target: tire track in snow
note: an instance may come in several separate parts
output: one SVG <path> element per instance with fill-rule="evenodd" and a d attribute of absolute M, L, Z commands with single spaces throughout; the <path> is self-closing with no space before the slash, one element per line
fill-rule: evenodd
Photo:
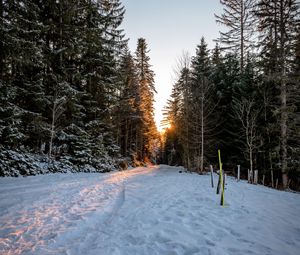
<path fill-rule="evenodd" d="M 110 225 L 107 231 L 109 234 L 104 242 L 100 242 L 95 251 L 91 251 L 86 254 L 96 254 L 97 249 L 103 251 L 103 254 L 137 254 L 137 252 L 143 250 L 142 254 L 200 254 L 199 248 L 191 243 L 188 239 L 184 240 L 180 240 L 180 235 L 185 232 L 185 236 L 193 236 L 189 229 L 193 222 L 197 217 L 197 211 L 192 208 L 189 208 L 189 204 L 188 200 L 194 198 L 190 197 L 186 200 L 182 199 L 183 194 L 189 195 L 194 194 L 196 199 L 201 203 L 201 188 L 198 183 L 197 179 L 192 180 L 183 178 L 180 174 L 176 173 L 173 167 L 173 175 L 169 181 L 163 173 L 158 173 L 154 176 L 155 180 L 149 178 L 149 183 L 143 179 L 143 186 L 138 186 L 127 184 L 128 198 L 124 206 L 120 211 L 120 217 Z M 168 186 L 168 182 L 181 184 L 173 187 Z M 125 240 L 126 247 L 120 247 L 120 243 L 124 243 Z M 207 243 L 203 240 L 200 244 L 204 245 Z M 147 200 L 142 200 L 145 196 Z M 137 178 L 133 181 L 139 181 Z M 165 189 L 165 193 L 161 192 Z M 118 231 L 122 228 L 122 232 Z"/>

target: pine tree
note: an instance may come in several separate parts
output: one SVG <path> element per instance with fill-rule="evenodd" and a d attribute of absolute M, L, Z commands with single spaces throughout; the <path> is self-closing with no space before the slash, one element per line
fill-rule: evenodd
<path fill-rule="evenodd" d="M 148 157 L 153 148 L 153 140 L 157 139 L 157 133 L 155 124 L 154 119 L 154 94 L 156 91 L 154 85 L 154 74 L 149 63 L 150 59 L 147 54 L 149 53 L 147 44 L 144 38 L 139 38 L 136 51 L 136 64 L 140 95 L 139 110 L 140 118 L 140 122 L 137 127 L 141 131 L 137 136 L 137 146 L 140 158 L 140 159 L 144 160 L 144 157 Z"/>
<path fill-rule="evenodd" d="M 4 94 L 9 95 L 9 100 L 4 108 L 6 112 L 5 117 L 6 124 L 5 132 L 2 136 L 4 140 L 3 141 L 7 146 L 24 145 L 35 150 L 38 148 L 38 143 L 44 128 L 44 120 L 42 114 L 44 103 L 43 91 L 44 91 L 42 80 L 43 61 L 41 52 L 43 44 L 40 37 L 41 32 L 44 27 L 39 21 L 40 9 L 38 5 L 35 1 L 1 1 L 1 26 L 0 30 L 3 35 L 1 38 L 1 56 L 3 57 L 1 61 L 1 75 L 2 83 L 6 88 Z"/>
<path fill-rule="evenodd" d="M 75 135 L 70 132 L 71 127 L 83 128 L 83 123 L 80 123 L 83 117 L 83 107 L 80 101 L 80 96 L 82 92 L 82 77 L 78 65 L 79 58 L 77 54 L 80 52 L 82 32 L 77 27 L 82 23 L 81 19 L 76 16 L 81 17 L 77 11 L 80 7 L 80 3 L 63 0 L 53 2 L 47 2 L 42 5 L 42 21 L 46 28 L 43 32 L 43 39 L 45 42 L 45 46 L 43 49 L 43 53 L 45 61 L 44 76 L 43 80 L 45 88 L 46 107 L 44 114 L 47 120 L 47 131 L 45 152 L 51 157 L 61 156 L 61 148 L 69 148 L 69 152 L 72 151 L 71 145 Z"/>
<path fill-rule="evenodd" d="M 293 73 L 291 82 L 290 87 L 290 91 L 291 113 L 289 117 L 288 123 L 290 123 L 288 139 L 288 149 L 289 161 L 288 166 L 290 170 L 289 175 L 291 182 L 289 187 L 293 189 L 297 189 L 297 182 L 295 181 L 300 175 L 299 166 L 300 168 L 300 161 L 298 160 L 300 157 L 300 93 L 299 89 L 300 83 L 300 29 L 298 29 L 297 37 L 294 52 L 295 53 L 292 73 Z"/>
<path fill-rule="evenodd" d="M 203 37 L 202 37 L 200 45 L 197 46 L 195 57 L 192 58 L 191 69 L 191 91 L 193 114 L 190 119 L 193 135 L 192 139 L 193 143 L 192 147 L 193 147 L 196 169 L 203 172 L 204 168 L 204 161 L 208 156 L 208 152 L 212 144 L 214 144 L 213 138 L 213 132 L 217 122 L 217 117 L 215 113 L 216 106 L 217 104 L 214 85 L 211 80 L 211 63 L 207 46 Z"/>
<path fill-rule="evenodd" d="M 123 19 L 124 9 L 119 0 L 103 1 L 80 1 L 64 0 L 43 2 L 33 0 L 29 1 L 0 1 L 0 33 L 4 36 L 0 46 L 1 64 L 0 91 L 1 103 L 0 107 L 1 125 L 0 131 L 1 139 L 1 144 L 18 149 L 24 144 L 28 150 L 45 153 L 52 157 L 57 159 L 65 155 L 72 156 L 71 160 L 77 164 L 91 164 L 95 166 L 103 159 L 116 155 L 119 147 L 115 145 L 112 110 L 116 100 L 119 87 L 117 64 L 119 53 L 125 42 L 123 32 L 119 27 Z"/>
<path fill-rule="evenodd" d="M 221 117 L 219 120 L 219 124 L 216 128 L 216 140 L 215 147 L 223 151 L 222 156 L 223 160 L 230 165 L 234 164 L 237 161 L 244 157 L 242 157 L 238 144 L 240 143 L 240 138 L 236 136 L 237 122 L 233 117 L 232 108 L 232 104 L 233 100 L 236 95 L 237 88 L 240 86 L 241 82 L 239 64 L 238 57 L 233 54 L 226 54 L 225 56 L 221 56 L 218 64 L 214 64 L 212 76 L 216 89 L 216 100 L 218 104 L 216 108 L 216 113 Z"/>
<path fill-rule="evenodd" d="M 282 176 L 283 188 L 287 188 L 288 180 L 288 137 L 292 123 L 287 122 L 291 113 L 290 102 L 290 85 L 291 83 L 289 79 L 291 67 L 291 63 L 290 60 L 293 53 L 293 47 L 296 35 L 295 30 L 297 27 L 297 19 L 299 4 L 294 0 L 261 0 L 258 4 L 258 9 L 256 14 L 260 19 L 259 27 L 261 31 L 261 43 L 265 57 L 264 66 L 268 67 L 265 72 L 273 81 L 275 88 L 278 88 L 276 96 L 279 96 L 280 100 L 275 106 L 275 110 L 277 113 L 277 118 L 281 129 L 277 131 L 280 133 L 280 165 Z"/>
<path fill-rule="evenodd" d="M 189 99 L 190 81 L 190 55 L 185 51 L 177 61 L 177 66 L 175 70 L 175 74 L 177 79 L 173 85 L 170 97 L 167 101 L 167 103 L 163 110 L 163 119 L 161 123 L 162 127 L 166 127 L 164 135 L 163 159 L 166 164 L 183 165 L 190 170 L 190 159 L 189 146 L 190 140 L 188 139 L 189 135 L 189 130 L 188 121 L 190 112 L 189 109 Z"/>
<path fill-rule="evenodd" d="M 116 107 L 116 124 L 118 127 L 117 137 L 118 143 L 121 149 L 121 153 L 125 156 L 129 156 L 137 152 L 134 146 L 136 143 L 136 134 L 140 131 L 136 128 L 136 124 L 139 122 L 138 109 L 140 100 L 140 96 L 137 76 L 136 72 L 136 68 L 134 60 L 131 54 L 127 48 L 122 55 L 120 62 L 119 72 L 120 72 L 121 85 L 118 100 Z"/>

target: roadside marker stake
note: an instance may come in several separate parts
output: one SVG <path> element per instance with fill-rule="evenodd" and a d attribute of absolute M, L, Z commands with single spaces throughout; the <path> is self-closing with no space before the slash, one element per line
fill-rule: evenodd
<path fill-rule="evenodd" d="M 221 157 L 220 150 L 218 150 L 219 161 L 220 171 L 220 185 L 222 190 L 221 191 L 221 203 L 220 201 L 221 206 L 224 206 L 225 202 L 224 204 L 224 190 L 223 179 L 223 175 L 222 166 Z"/>

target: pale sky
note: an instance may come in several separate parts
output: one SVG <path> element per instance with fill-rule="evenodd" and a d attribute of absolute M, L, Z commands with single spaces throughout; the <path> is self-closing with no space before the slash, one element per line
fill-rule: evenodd
<path fill-rule="evenodd" d="M 210 48 L 213 48 L 215 44 L 212 40 L 217 38 L 219 30 L 223 28 L 215 23 L 214 13 L 221 14 L 222 7 L 218 0 L 123 0 L 122 2 L 125 7 L 126 11 L 122 27 L 125 31 L 126 37 L 130 38 L 129 45 L 130 50 L 134 53 L 137 45 L 137 39 L 141 37 L 145 38 L 148 44 L 150 61 L 152 69 L 155 73 L 155 85 L 157 92 L 155 99 L 155 119 L 158 129 L 162 118 L 162 111 L 170 94 L 172 87 L 174 74 L 173 70 L 176 64 L 176 59 L 181 56 L 183 51 L 187 51 L 194 56 L 196 47 L 200 42 L 201 37 L 204 36 Z"/>

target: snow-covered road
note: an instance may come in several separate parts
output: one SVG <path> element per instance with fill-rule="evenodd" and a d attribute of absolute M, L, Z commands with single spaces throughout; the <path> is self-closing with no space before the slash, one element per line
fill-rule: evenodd
<path fill-rule="evenodd" d="M 157 167 L 139 168 L 125 171 L 102 174 L 58 174 L 21 178 L 0 178 L 0 254 L 75 255 L 103 255 L 126 254 L 130 255 L 155 254 L 246 254 L 295 255 L 300 253 L 300 195 L 273 190 L 259 185 L 255 186 L 229 178 L 226 188 L 225 199 L 227 206 L 223 207 L 219 206 L 220 198 L 210 186 L 210 177 L 187 173 L 179 173 L 179 168 L 164 166 Z"/>

